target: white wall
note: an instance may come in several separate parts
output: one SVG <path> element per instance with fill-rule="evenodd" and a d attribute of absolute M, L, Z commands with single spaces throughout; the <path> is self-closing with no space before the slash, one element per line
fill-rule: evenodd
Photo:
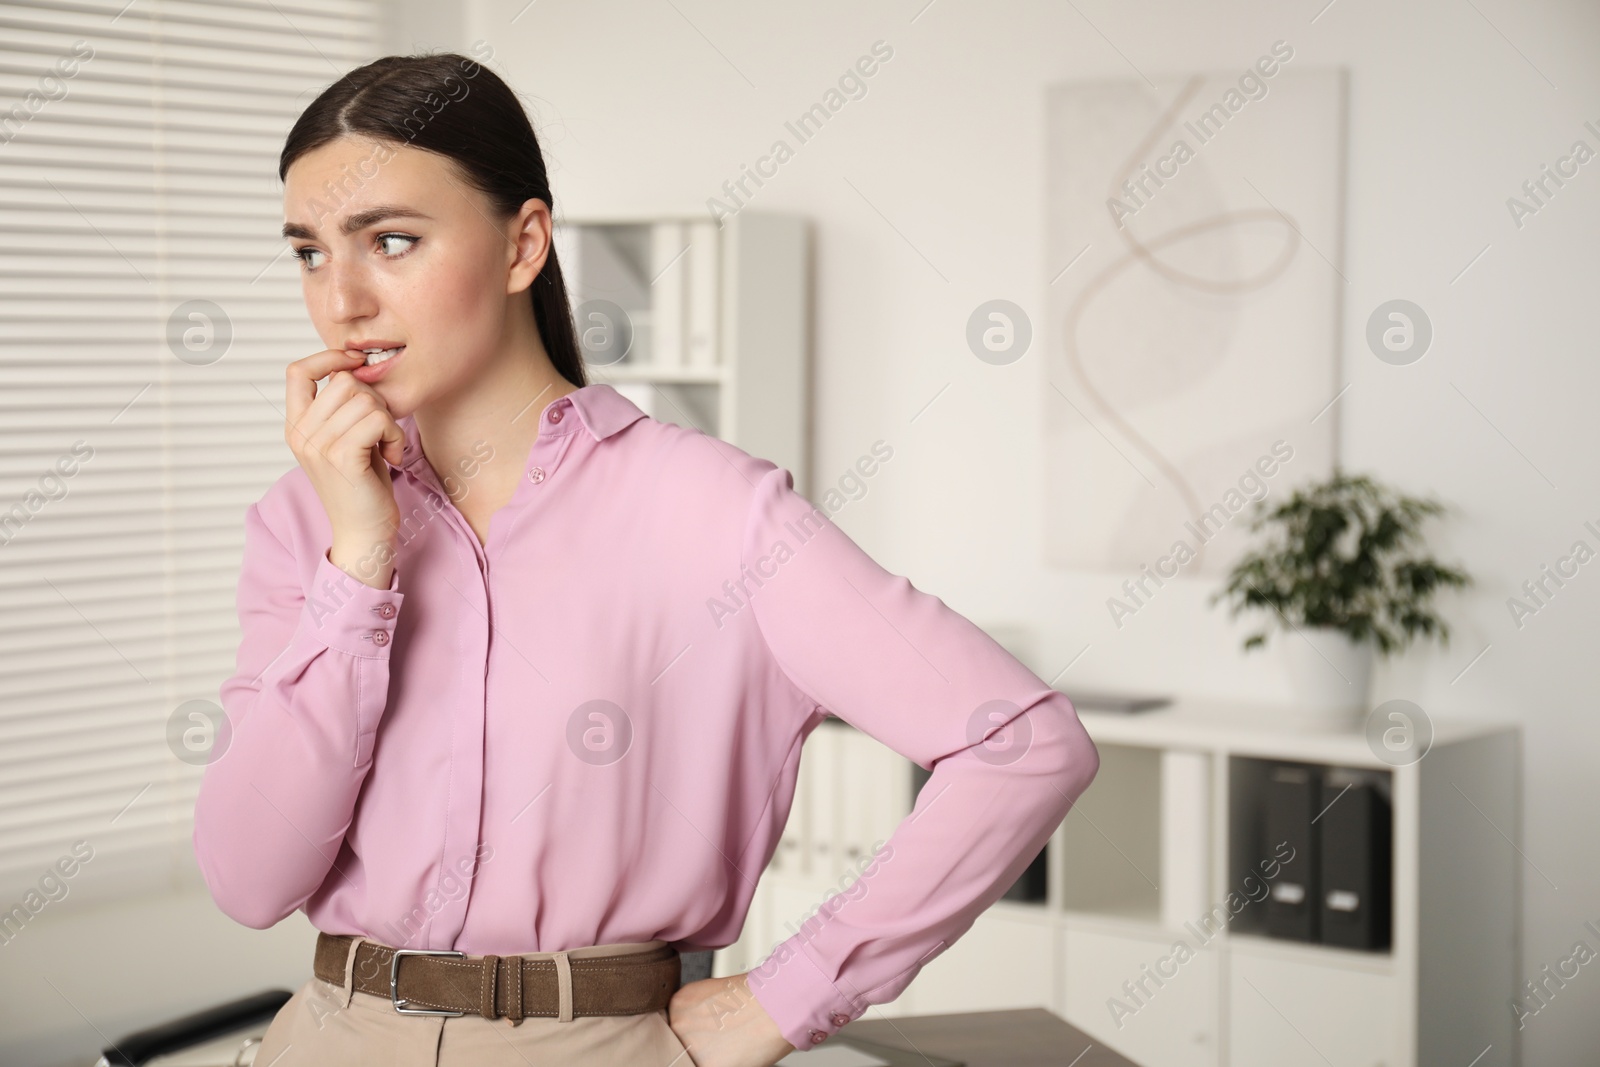
<path fill-rule="evenodd" d="M 1345 64 L 1351 71 L 1344 346 L 1347 392 L 1338 405 L 1345 465 L 1457 506 L 1455 521 L 1432 527 L 1439 556 L 1461 562 L 1479 581 L 1473 593 L 1443 602 L 1456 633 L 1448 649 L 1418 647 L 1400 664 L 1380 666 L 1374 698 L 1409 697 L 1433 715 L 1511 716 L 1525 723 L 1525 972 L 1567 956 L 1600 911 L 1600 858 L 1592 845 L 1597 805 L 1594 616 L 1600 604 L 1600 562 L 1589 565 L 1519 632 L 1505 599 L 1581 537 L 1600 547 L 1581 523 L 1600 519 L 1593 316 L 1600 209 L 1600 160 L 1591 163 L 1518 231 L 1504 201 L 1581 136 L 1600 148 L 1582 122 L 1600 119 L 1600 14 L 1593 4 L 1344 0 L 1295 3 L 1078 0 L 1074 2 L 752 5 L 723 0 L 592 4 L 480 0 L 458 44 L 482 38 L 531 107 L 553 169 L 558 211 L 581 214 L 697 211 L 880 38 L 895 55 L 753 198 L 751 207 L 805 212 L 817 225 L 817 480 L 836 478 L 880 436 L 896 454 L 837 521 L 878 558 L 986 626 L 1031 628 L 1023 659 L 1058 686 L 1157 689 L 1266 701 L 1289 696 L 1278 653 L 1241 655 L 1242 628 L 1204 602 L 1212 585 L 1179 580 L 1118 633 L 1103 606 L 1126 575 L 1044 570 L 1040 560 L 1040 422 L 1048 400 L 1036 351 L 1007 368 L 983 365 L 964 347 L 963 323 L 977 303 L 1002 296 L 1037 314 L 1058 264 L 1043 262 L 1043 87 L 1054 80 L 1241 69 L 1281 37 L 1296 48 L 1295 65 Z M 1600 1035 L 1600 974 L 1587 967 L 1523 1031 L 1526 1064 L 1543 1067 L 1579 1062 Z M 1378 303 L 1401 296 L 1424 306 L 1436 327 L 1432 350 L 1412 367 L 1383 365 L 1363 345 L 1365 318 Z"/>

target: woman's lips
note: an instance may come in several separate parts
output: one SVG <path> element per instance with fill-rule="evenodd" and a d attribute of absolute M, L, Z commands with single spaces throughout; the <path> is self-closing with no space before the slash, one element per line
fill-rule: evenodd
<path fill-rule="evenodd" d="M 382 362 L 370 365 L 363 364 L 354 368 L 351 373 L 360 381 L 369 384 L 374 384 L 389 374 L 396 363 L 403 359 L 406 350 L 405 346 L 400 346 L 398 351 L 392 356 Z"/>

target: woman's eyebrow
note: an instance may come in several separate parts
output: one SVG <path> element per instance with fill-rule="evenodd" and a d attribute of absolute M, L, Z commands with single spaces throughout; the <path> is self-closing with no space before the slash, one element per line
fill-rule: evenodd
<path fill-rule="evenodd" d="M 349 216 L 344 220 L 340 227 L 342 234 L 348 236 L 376 223 L 391 218 L 409 218 L 432 219 L 421 211 L 398 205 L 381 205 Z M 302 224 L 288 221 L 283 227 L 282 234 L 286 238 L 315 239 L 315 230 Z"/>

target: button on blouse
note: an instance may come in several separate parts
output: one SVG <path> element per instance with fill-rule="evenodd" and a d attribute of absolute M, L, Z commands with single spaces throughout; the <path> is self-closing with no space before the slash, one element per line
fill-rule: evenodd
<path fill-rule="evenodd" d="M 835 896 L 748 973 L 749 988 L 792 1045 L 808 1049 L 872 1005 L 892 1000 L 1012 884 L 1093 778 L 1099 758 L 1072 705 L 970 621 L 877 563 L 794 487 L 789 471 L 700 432 L 651 418 L 609 385 L 595 382 L 549 404 L 515 492 L 480 540 L 452 501 L 472 489 L 473 463 L 440 477 L 422 453 L 413 418 L 399 419 L 407 442 L 391 483 L 402 515 L 389 587 L 374 589 L 331 563 L 328 517 L 302 469 L 292 468 L 246 511 L 237 607 L 241 630 L 235 670 L 219 690 L 229 729 L 202 778 L 192 836 L 199 868 L 219 909 L 246 926 L 266 929 L 298 909 L 322 932 L 364 935 L 394 946 L 504 955 L 661 938 L 688 952 L 733 943 L 791 810 L 803 740 L 831 713 L 932 772 L 912 811 L 863 872 L 869 892 Z"/>

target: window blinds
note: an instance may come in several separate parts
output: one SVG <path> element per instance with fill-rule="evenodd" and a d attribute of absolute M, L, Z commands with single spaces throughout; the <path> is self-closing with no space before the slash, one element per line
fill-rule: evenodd
<path fill-rule="evenodd" d="M 376 55 L 376 14 L 372 0 L 36 0 L 0 3 L 0 605 L 0 943 L 10 939 L 42 908 L 199 884 L 191 849 L 192 810 L 220 683 L 232 669 L 239 634 L 234 607 L 245 508 L 295 461 L 283 440 L 283 366 L 322 347 L 305 316 L 295 262 L 278 232 L 284 214 L 275 162 L 291 122 L 325 85 Z"/>

